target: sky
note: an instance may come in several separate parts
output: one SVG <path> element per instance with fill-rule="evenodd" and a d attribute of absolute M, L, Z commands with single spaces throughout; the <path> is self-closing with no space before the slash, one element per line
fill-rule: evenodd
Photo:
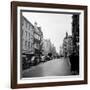
<path fill-rule="evenodd" d="M 70 36 L 72 33 L 72 14 L 58 14 L 46 13 L 42 13 L 28 12 L 24 12 L 22 13 L 23 15 L 24 16 L 34 25 L 35 22 L 37 22 L 37 26 L 40 26 L 43 33 L 44 40 L 45 39 L 50 39 L 51 43 L 54 44 L 55 48 L 56 46 L 56 50 L 59 54 L 60 48 L 61 45 L 62 47 L 63 40 L 66 34 L 67 31 Z"/>

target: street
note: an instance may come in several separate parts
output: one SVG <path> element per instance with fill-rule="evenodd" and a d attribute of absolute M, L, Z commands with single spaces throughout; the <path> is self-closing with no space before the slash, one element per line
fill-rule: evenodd
<path fill-rule="evenodd" d="M 22 72 L 22 77 L 37 77 L 50 76 L 61 76 L 70 75 L 71 74 L 70 67 L 69 59 L 68 58 L 66 59 L 62 57 L 63 58 L 58 59 L 54 59 L 43 63 L 40 63 L 40 64 L 36 66 L 32 66 L 31 68 L 27 69 Z"/>

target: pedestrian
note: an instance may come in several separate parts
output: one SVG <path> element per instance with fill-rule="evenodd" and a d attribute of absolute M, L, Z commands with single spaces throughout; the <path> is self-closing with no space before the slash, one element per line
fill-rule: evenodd
<path fill-rule="evenodd" d="M 72 53 L 69 57 L 71 65 L 71 72 L 73 75 L 74 71 L 74 66 L 75 68 L 74 64 L 75 66 L 74 62 L 75 60 L 74 59 L 74 55 Z"/>
<path fill-rule="evenodd" d="M 71 69 L 72 75 L 80 74 L 79 73 L 79 56 L 78 56 L 74 54 L 70 55 L 69 57 L 71 65 Z"/>

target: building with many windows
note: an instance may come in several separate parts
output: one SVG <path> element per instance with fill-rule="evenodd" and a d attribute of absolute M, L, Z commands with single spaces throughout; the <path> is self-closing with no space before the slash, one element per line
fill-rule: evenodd
<path fill-rule="evenodd" d="M 73 52 L 73 43 L 72 36 L 68 35 L 67 31 L 66 34 L 66 36 L 63 41 L 63 54 L 65 57 L 70 56 Z"/>
<path fill-rule="evenodd" d="M 22 22 L 21 26 L 22 24 L 21 29 L 21 43 L 22 47 L 21 50 L 22 48 L 22 53 L 25 54 L 29 54 L 34 53 L 34 45 L 33 47 L 34 41 L 34 27 L 23 15 L 21 21 L 22 19 L 21 23 Z"/>
<path fill-rule="evenodd" d="M 43 38 L 43 34 L 41 30 L 41 27 L 38 27 L 36 21 L 34 25 L 29 21 L 22 15 L 21 18 L 22 22 L 21 20 L 22 24 L 21 22 L 21 44 L 22 46 L 21 47 L 22 55 L 26 56 L 25 55 L 28 57 L 32 57 L 30 55 L 34 54 L 32 55 L 40 54 L 41 50 L 41 42 Z"/>
<path fill-rule="evenodd" d="M 41 49 L 41 45 L 43 38 L 43 34 L 41 30 L 41 27 L 38 27 L 36 21 L 34 24 L 34 45 L 35 53 L 37 54 L 41 54 L 42 53 Z"/>
<path fill-rule="evenodd" d="M 42 51 L 43 55 L 48 55 L 50 53 L 54 56 L 58 55 L 57 54 L 56 49 L 54 45 L 54 44 L 51 43 L 50 39 L 43 39 L 43 43 L 42 47 L 43 53 Z"/>

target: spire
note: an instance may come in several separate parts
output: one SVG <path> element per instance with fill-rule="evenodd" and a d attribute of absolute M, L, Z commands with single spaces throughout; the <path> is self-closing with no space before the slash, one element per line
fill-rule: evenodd
<path fill-rule="evenodd" d="M 66 31 L 66 39 L 68 37 L 68 33 Z"/>

